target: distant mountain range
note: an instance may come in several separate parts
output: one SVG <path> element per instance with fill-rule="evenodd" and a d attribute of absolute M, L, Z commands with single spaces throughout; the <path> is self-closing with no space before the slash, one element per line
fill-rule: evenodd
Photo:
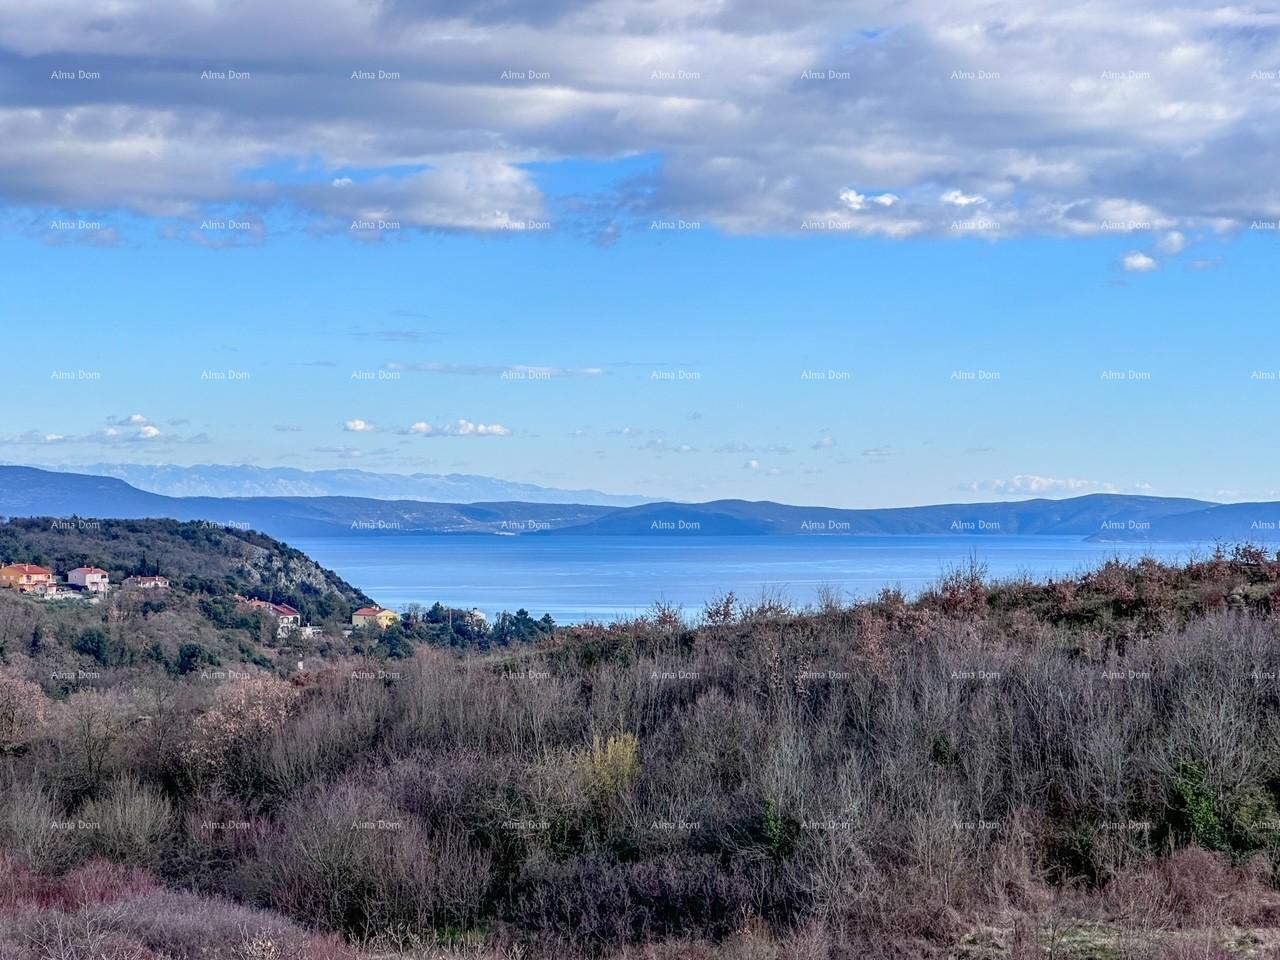
<path fill-rule="evenodd" d="M 255 529 L 278 538 L 397 533 L 531 535 L 689 536 L 726 535 L 869 535 L 1074 536 L 1095 541 L 1190 541 L 1280 542 L 1280 503 L 1222 504 L 1190 499 L 1096 493 L 1071 499 L 941 505 L 884 509 L 847 509 L 795 506 L 763 501 L 724 500 L 693 504 L 662 502 L 627 506 L 506 500 L 468 504 L 343 496 L 172 497 L 141 490 L 119 479 L 14 466 L 0 466 L 0 515 L 11 517 L 35 516 L 203 520 L 240 529 Z"/>
<path fill-rule="evenodd" d="M 185 466 L 99 463 L 80 466 L 47 468 L 59 471 L 117 478 L 142 491 L 173 497 L 346 497 L 455 503 L 515 500 L 532 503 L 573 503 L 626 506 L 648 502 L 651 498 L 634 495 L 612 495 L 589 489 L 569 490 L 466 474 L 387 474 L 351 469 L 313 471 L 283 467 L 261 467 L 246 465 L 203 465 Z"/>

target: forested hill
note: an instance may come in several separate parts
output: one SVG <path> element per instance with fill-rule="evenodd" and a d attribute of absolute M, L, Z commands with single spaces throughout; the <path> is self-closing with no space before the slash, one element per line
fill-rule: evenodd
<path fill-rule="evenodd" d="M 85 565 L 105 568 L 114 583 L 130 575 L 161 574 L 191 590 L 209 594 L 243 593 L 307 606 L 307 598 L 325 598 L 355 607 L 371 602 L 368 596 L 301 552 L 260 532 L 236 529 L 202 521 L 184 522 L 162 519 L 123 520 L 44 517 L 12 519 L 0 525 L 0 563 L 31 562 L 54 569 L 61 577 L 74 567 Z"/>

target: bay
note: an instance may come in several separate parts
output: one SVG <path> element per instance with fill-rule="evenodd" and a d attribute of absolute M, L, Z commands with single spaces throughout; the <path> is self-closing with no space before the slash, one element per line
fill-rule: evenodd
<path fill-rule="evenodd" d="M 1114 557 L 1134 559 L 1147 555 L 1176 562 L 1207 555 L 1211 548 L 1204 544 L 1150 543 L 1094 543 L 1071 537 L 1033 536 L 699 536 L 690 538 L 585 536 L 491 536 L 394 534 L 298 539 L 290 542 L 387 607 L 401 609 L 410 602 L 480 609 L 492 617 L 497 611 L 524 608 L 536 617 L 548 612 L 559 623 L 614 620 L 646 612 L 656 600 L 674 604 L 696 618 L 705 603 L 731 590 L 747 602 L 778 595 L 797 605 L 814 604 L 821 588 L 833 589 L 846 599 L 872 598 L 882 587 L 899 587 L 909 595 L 917 594 L 950 570 L 976 559 L 993 579 L 1028 576 L 1038 580 L 1080 573 Z"/>

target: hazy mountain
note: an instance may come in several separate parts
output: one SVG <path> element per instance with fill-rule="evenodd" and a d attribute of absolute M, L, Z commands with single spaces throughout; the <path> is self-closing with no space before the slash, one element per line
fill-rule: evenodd
<path fill-rule="evenodd" d="M 520 534 L 585 523 L 616 508 L 598 505 L 546 504 L 520 502 L 461 504 L 345 497 L 255 497 L 251 498 L 171 497 L 141 491 L 118 479 L 0 465 L 0 515 L 119 518 L 171 518 L 181 520 L 204 520 L 238 529 L 253 529 L 279 537 L 408 532 L 445 533 L 471 532 Z"/>
<path fill-rule="evenodd" d="M 1106 531 L 1112 539 L 1156 539 L 1150 533 L 1167 518 L 1216 506 L 1210 502 L 1187 499 L 1107 494 L 1096 494 L 1063 500 L 1040 499 L 1014 502 L 956 504 L 884 509 L 848 509 L 794 506 L 769 502 L 725 500 L 699 504 L 653 503 L 611 511 L 580 526 L 558 529 L 558 533 L 639 534 L 646 533 L 695 534 L 934 535 L 1068 535 L 1086 538 Z"/>
<path fill-rule="evenodd" d="M 1209 505 L 1204 509 L 1168 516 L 1154 523 L 1146 539 L 1172 541 L 1217 540 L 1228 542 L 1274 543 L 1280 540 L 1280 502 L 1259 502 L 1218 505 Z M 1102 531 L 1092 539 L 1103 540 L 1130 540 L 1140 538 L 1132 531 Z"/>
<path fill-rule="evenodd" d="M 0 465 L 0 515 L 203 520 L 281 537 L 404 533 L 479 533 L 517 535 L 946 535 L 1000 536 L 1061 535 L 1101 540 L 1280 540 L 1268 523 L 1280 523 L 1280 504 L 1219 504 L 1187 499 L 1101 494 L 1065 499 L 855 510 L 733 500 L 693 504 L 667 502 L 620 508 L 605 505 L 499 501 L 468 504 L 333 496 L 311 497 L 170 497 L 139 490 L 119 479 Z"/>
<path fill-rule="evenodd" d="M 574 503 L 628 506 L 646 502 L 652 498 L 630 495 L 613 495 L 594 490 L 568 490 L 466 474 L 388 474 L 349 469 L 313 471 L 283 467 L 260 467 L 245 465 L 205 465 L 185 466 L 99 463 L 82 466 L 48 468 L 68 472 L 118 478 L 141 490 L 173 497 L 310 497 L 333 496 L 457 503 L 516 500 L 533 503 Z"/>

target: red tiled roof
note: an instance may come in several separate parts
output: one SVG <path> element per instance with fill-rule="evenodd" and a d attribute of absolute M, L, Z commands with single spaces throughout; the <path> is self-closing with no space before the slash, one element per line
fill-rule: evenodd
<path fill-rule="evenodd" d="M 72 573 L 76 573 L 80 572 L 88 574 L 107 574 L 107 571 L 93 566 L 86 566 L 82 567 L 77 567 L 70 571 Z"/>
<path fill-rule="evenodd" d="M 39 575 L 52 576 L 52 571 L 41 566 L 30 564 L 10 564 L 0 569 L 11 571 L 15 570 L 21 574 L 30 575 Z"/>
<path fill-rule="evenodd" d="M 371 606 L 359 609 L 354 612 L 353 616 L 375 616 L 385 610 L 378 606 Z"/>
<path fill-rule="evenodd" d="M 250 599 L 236 594 L 237 600 L 255 609 L 266 609 L 278 616 L 300 617 L 299 611 L 286 604 L 280 604 L 258 599 Z"/>

